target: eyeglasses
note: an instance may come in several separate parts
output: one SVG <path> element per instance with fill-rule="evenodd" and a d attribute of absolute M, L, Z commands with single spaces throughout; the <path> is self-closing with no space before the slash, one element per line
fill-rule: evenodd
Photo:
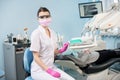
<path fill-rule="evenodd" d="M 45 15 L 37 17 L 41 19 L 47 18 L 50 18 L 52 16 L 48 15 Z"/>

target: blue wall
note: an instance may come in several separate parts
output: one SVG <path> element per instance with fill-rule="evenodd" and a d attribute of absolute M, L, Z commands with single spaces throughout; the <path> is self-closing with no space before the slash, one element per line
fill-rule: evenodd
<path fill-rule="evenodd" d="M 38 25 L 36 15 L 37 11 L 39 7 L 44 6 L 48 8 L 51 12 L 53 21 L 52 20 L 53 24 L 51 26 L 55 31 L 60 33 L 61 34 L 65 36 L 64 39 L 65 41 L 68 40 L 73 37 L 80 36 L 81 31 L 84 26 L 85 23 L 89 20 L 88 18 L 80 19 L 78 5 L 78 3 L 91 1 L 93 0 L 0 0 L 0 68 L 3 69 L 4 69 L 4 65 L 3 50 L 2 45 L 4 41 L 6 38 L 7 34 L 13 33 L 15 35 L 19 34 L 23 34 L 24 33 L 23 30 L 24 27 L 28 27 L 29 29 L 29 35 Z"/>

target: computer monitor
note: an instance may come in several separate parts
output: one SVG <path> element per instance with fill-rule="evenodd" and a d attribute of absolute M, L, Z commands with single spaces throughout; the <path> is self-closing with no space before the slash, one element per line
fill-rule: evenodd
<path fill-rule="evenodd" d="M 93 2 L 81 3 L 78 4 L 79 10 L 80 18 L 88 18 L 92 17 L 97 14 L 100 13 L 104 12 L 103 11 L 102 1 L 97 1 Z"/>

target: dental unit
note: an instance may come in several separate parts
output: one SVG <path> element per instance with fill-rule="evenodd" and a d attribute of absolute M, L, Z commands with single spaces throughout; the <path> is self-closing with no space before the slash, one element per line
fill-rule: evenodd
<path fill-rule="evenodd" d="M 101 35 L 103 31 L 110 31 L 111 28 L 111 32 L 114 31 L 114 32 L 117 31 L 115 35 L 118 36 L 116 35 L 120 34 L 118 30 L 120 29 L 120 25 L 119 27 L 120 21 L 119 23 L 120 19 L 120 11 L 118 10 L 116 10 L 118 6 L 113 6 L 115 7 L 111 10 L 110 11 L 101 13 L 94 16 L 91 20 L 86 23 L 84 28 L 83 29 L 81 33 L 81 37 L 77 37 L 73 38 L 69 41 L 70 43 L 69 50 L 73 53 L 69 55 L 60 55 L 58 59 L 55 60 L 55 63 L 61 65 L 62 67 L 66 67 L 71 68 L 79 72 L 81 75 L 86 76 L 87 76 L 87 79 L 85 80 L 118 80 L 120 79 L 120 75 L 119 71 L 117 77 L 113 79 L 109 77 L 109 67 L 115 63 L 120 62 L 120 58 L 112 58 L 112 59 L 102 63 L 103 64 L 92 64 L 84 65 L 77 57 L 76 59 L 76 55 L 78 56 L 76 52 L 81 51 L 85 49 L 90 49 L 91 51 L 100 50 L 106 49 L 106 45 L 104 41 L 101 39 Z M 101 31 L 98 34 L 97 33 L 96 35 L 97 31 Z"/>

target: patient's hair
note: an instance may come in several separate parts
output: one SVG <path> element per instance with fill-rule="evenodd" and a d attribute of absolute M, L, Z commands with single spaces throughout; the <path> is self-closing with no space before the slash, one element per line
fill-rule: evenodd
<path fill-rule="evenodd" d="M 50 11 L 45 7 L 40 7 L 37 13 L 37 17 L 39 17 L 39 13 L 42 12 L 48 12 L 50 15 Z"/>

